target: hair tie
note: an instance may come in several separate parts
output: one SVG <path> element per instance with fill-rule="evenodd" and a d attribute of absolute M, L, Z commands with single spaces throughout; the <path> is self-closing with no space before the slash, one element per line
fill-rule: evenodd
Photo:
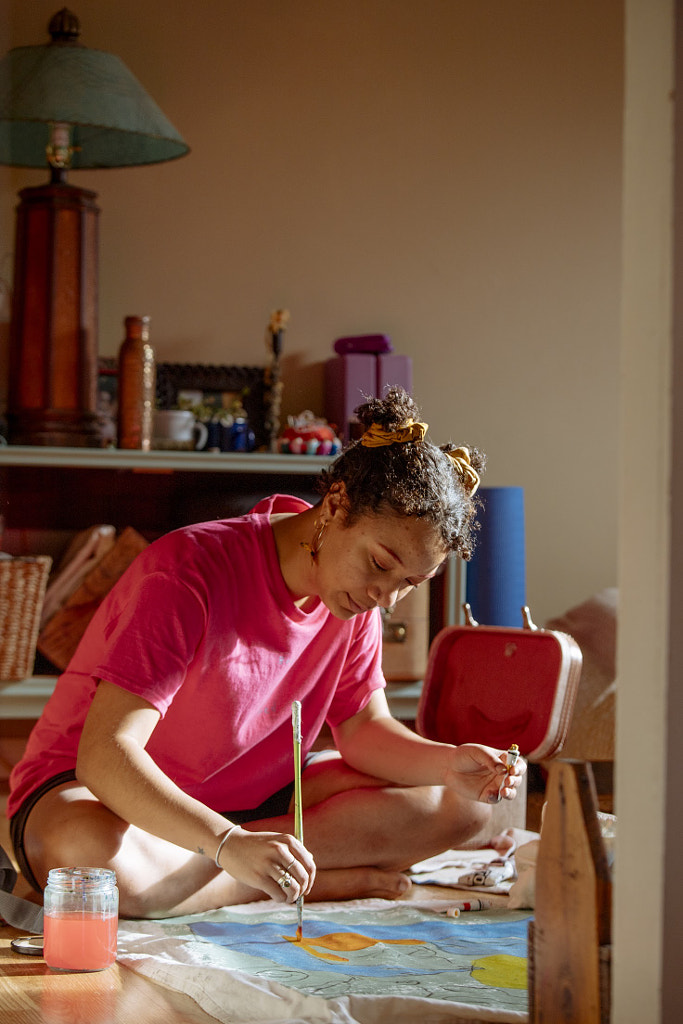
<path fill-rule="evenodd" d="M 460 478 L 467 494 L 471 497 L 475 494 L 480 484 L 480 477 L 476 470 L 472 467 L 468 448 L 464 447 L 457 447 L 459 448 L 444 452 L 453 463 L 454 467 Z"/>
<path fill-rule="evenodd" d="M 428 423 L 416 422 L 409 418 L 405 424 L 394 431 L 387 430 L 374 422 L 362 436 L 360 440 L 361 445 L 368 447 L 377 447 L 386 446 L 396 443 L 404 443 L 423 440 L 428 427 Z"/>

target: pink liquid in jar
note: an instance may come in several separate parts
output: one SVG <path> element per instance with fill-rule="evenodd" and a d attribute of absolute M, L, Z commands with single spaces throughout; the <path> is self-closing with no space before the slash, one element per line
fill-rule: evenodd
<path fill-rule="evenodd" d="M 45 916 L 44 921 L 44 958 L 48 966 L 54 970 L 71 971 L 96 971 L 104 969 L 112 965 L 116 958 L 118 917 L 114 915 L 104 917 L 99 914 L 64 913 L 56 916 Z"/>
<path fill-rule="evenodd" d="M 49 968 L 58 971 L 100 971 L 112 965 L 116 960 L 118 920 L 118 892 L 113 871 L 96 868 L 64 868 L 50 870 L 44 898 L 44 959 Z"/>

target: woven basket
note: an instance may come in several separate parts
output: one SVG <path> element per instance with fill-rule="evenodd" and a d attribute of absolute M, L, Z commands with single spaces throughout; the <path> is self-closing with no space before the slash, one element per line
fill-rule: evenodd
<path fill-rule="evenodd" d="M 45 591 L 52 560 L 49 556 L 30 557 L 0 557 L 0 681 L 21 680 L 32 674 L 35 658 L 40 618 Z"/>

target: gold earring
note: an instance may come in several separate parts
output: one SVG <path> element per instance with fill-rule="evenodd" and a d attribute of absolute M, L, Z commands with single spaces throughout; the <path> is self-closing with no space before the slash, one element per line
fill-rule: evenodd
<path fill-rule="evenodd" d="M 300 544 L 303 549 L 309 552 L 312 560 L 315 561 L 324 541 L 324 536 L 327 526 L 327 520 L 316 519 L 314 523 L 315 531 L 311 543 L 301 541 Z"/>

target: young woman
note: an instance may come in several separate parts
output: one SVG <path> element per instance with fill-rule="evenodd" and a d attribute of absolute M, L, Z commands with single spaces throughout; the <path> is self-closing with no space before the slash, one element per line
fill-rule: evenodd
<path fill-rule="evenodd" d="M 525 762 L 507 770 L 502 752 L 474 743 L 452 746 L 422 739 L 391 717 L 383 691 L 380 611 L 432 578 L 450 553 L 469 558 L 482 456 L 475 450 L 430 444 L 411 397 L 393 388 L 384 400 L 371 400 L 356 411 L 365 432 L 321 476 L 322 501 L 314 508 L 294 497 L 276 496 L 261 502 L 248 516 L 187 527 L 164 536 L 142 552 L 100 606 L 29 739 L 25 755 L 12 774 L 9 810 L 15 850 L 25 876 L 40 891 L 52 866 L 77 865 L 111 867 L 118 877 L 121 915 L 135 917 L 186 914 L 270 896 L 294 902 L 300 893 L 320 899 L 402 895 L 411 885 L 404 872 L 414 862 L 485 836 L 491 803 L 515 797 Z M 294 838 L 291 705 L 302 702 L 305 758 L 302 783 L 306 847 Z M 323 723 L 330 725 L 337 750 L 308 754 Z"/>

